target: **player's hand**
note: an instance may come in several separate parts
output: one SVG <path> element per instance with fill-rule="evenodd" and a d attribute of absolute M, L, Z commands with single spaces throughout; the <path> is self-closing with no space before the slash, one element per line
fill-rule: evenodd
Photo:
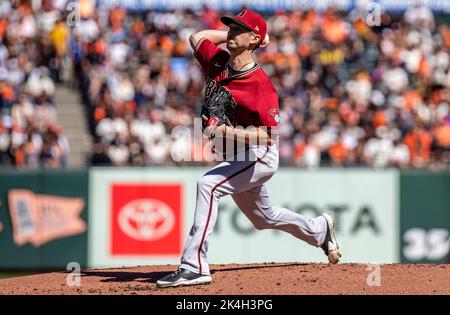
<path fill-rule="evenodd" d="M 208 126 L 207 124 L 209 120 L 209 118 L 205 115 L 201 115 L 202 119 L 205 123 L 206 127 L 204 130 L 204 134 L 210 139 L 212 139 L 217 131 L 221 132 L 220 133 L 220 135 L 224 135 L 226 131 L 226 124 L 216 125 L 212 125 Z"/>
<path fill-rule="evenodd" d="M 269 42 L 270 44 L 270 39 L 268 33 L 266 33 L 265 37 L 261 44 L 260 45 L 261 48 L 263 48 L 267 46 L 268 46 Z"/>

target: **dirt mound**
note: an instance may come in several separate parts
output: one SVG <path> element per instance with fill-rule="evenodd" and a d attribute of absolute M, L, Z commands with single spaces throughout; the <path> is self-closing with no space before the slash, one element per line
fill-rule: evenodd
<path fill-rule="evenodd" d="M 142 266 L 130 268 L 83 270 L 81 274 L 79 287 L 67 285 L 67 278 L 71 274 L 64 272 L 57 272 L 11 278 L 0 280 L 0 294 L 70 294 L 81 295 L 90 294 L 94 295 L 125 294 L 204 295 L 212 294 L 229 295 L 241 295 L 252 294 L 257 295 L 348 294 L 450 294 L 450 265 L 408 265 L 392 264 L 380 265 L 379 269 L 370 268 L 363 264 L 340 264 L 336 265 L 291 263 L 279 264 L 269 264 L 235 265 L 211 265 L 213 282 L 209 285 L 176 288 L 158 289 L 155 283 L 159 278 L 175 270 L 177 266 Z"/>

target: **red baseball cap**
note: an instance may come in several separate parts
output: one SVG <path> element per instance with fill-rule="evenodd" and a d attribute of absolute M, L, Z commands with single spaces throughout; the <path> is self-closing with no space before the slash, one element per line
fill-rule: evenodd
<path fill-rule="evenodd" d="M 226 16 L 222 16 L 220 19 L 222 23 L 228 26 L 233 22 L 259 35 L 261 39 L 260 44 L 264 39 L 267 32 L 267 25 L 264 19 L 257 13 L 248 9 L 244 9 L 235 16 L 234 17 Z"/>

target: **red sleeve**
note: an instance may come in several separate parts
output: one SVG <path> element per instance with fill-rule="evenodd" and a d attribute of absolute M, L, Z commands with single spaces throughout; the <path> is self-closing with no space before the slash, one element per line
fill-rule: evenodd
<path fill-rule="evenodd" d="M 222 50 L 211 41 L 209 39 L 203 38 L 198 42 L 196 47 L 194 56 L 196 57 L 202 67 L 205 74 L 207 74 L 209 66 L 210 63 L 214 56 L 215 56 Z"/>
<path fill-rule="evenodd" d="M 258 112 L 261 125 L 264 126 L 277 127 L 279 120 L 279 108 L 278 97 L 277 93 L 268 93 L 263 95 L 259 97 Z"/>

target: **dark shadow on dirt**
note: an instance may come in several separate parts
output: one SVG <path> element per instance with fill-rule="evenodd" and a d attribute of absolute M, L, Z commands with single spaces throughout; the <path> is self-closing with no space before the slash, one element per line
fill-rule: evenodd
<path fill-rule="evenodd" d="M 104 282 L 125 282 L 134 281 L 146 283 L 156 283 L 157 280 L 171 273 L 173 271 L 163 272 L 140 272 L 118 271 L 86 270 L 81 272 L 81 277 L 100 277 L 105 278 L 99 281 Z M 215 266 L 211 269 L 212 276 L 213 274 L 227 271 L 250 270 L 254 269 L 273 268 L 296 266 L 305 266 L 310 265 L 305 263 L 291 263 L 287 264 L 274 264 L 251 266 L 231 266 L 222 268 L 223 265 Z"/>
<path fill-rule="evenodd" d="M 126 282 L 133 281 L 155 283 L 159 279 L 170 273 L 171 272 L 148 272 L 150 273 L 142 272 L 133 272 L 103 271 L 99 271 L 82 271 L 81 273 L 82 277 L 100 277 L 105 278 L 99 281 L 104 282 Z"/>

